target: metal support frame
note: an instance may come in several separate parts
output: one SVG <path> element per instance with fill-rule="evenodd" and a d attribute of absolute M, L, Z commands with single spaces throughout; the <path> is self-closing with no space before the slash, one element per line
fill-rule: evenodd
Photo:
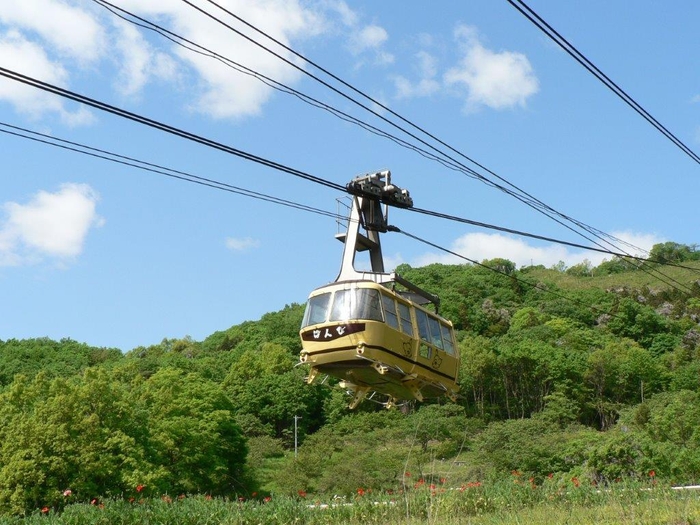
<path fill-rule="evenodd" d="M 353 196 L 353 204 L 351 209 L 346 233 L 335 236 L 344 243 L 344 248 L 341 267 L 335 282 L 359 280 L 370 280 L 380 284 L 396 283 L 406 288 L 409 292 L 400 292 L 414 302 L 421 304 L 434 303 L 437 312 L 439 305 L 439 298 L 404 279 L 394 272 L 389 273 L 385 271 L 381 246 L 380 233 L 388 232 L 388 205 L 404 208 L 412 207 L 413 202 L 408 192 L 392 184 L 390 171 L 370 173 L 356 178 L 347 185 L 348 190 Z M 357 252 L 369 251 L 370 271 L 360 271 L 355 268 L 355 260 Z"/>

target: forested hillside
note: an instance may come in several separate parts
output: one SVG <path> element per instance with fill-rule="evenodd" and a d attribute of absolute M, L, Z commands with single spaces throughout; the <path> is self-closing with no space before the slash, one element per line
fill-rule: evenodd
<path fill-rule="evenodd" d="M 423 268 L 399 267 L 399 274 L 442 297 L 441 313 L 455 323 L 462 359 L 458 403 L 444 399 L 387 410 L 369 401 L 350 413 L 345 395 L 332 381 L 308 387 L 304 368 L 297 366 L 300 345 L 298 333 L 304 306 L 296 304 L 196 341 L 187 338 L 129 350 L 96 348 L 70 340 L 54 341 L 43 339 L 0 341 L 0 513 L 19 514 L 46 506 L 59 509 L 70 503 L 109 497 L 133 498 L 171 494 L 245 495 L 258 494 L 349 494 L 359 490 L 398 490 L 409 482 L 447 479 L 458 487 L 513 473 L 536 482 L 557 476 L 600 484 L 650 476 L 676 483 L 700 482 L 700 257 L 694 247 L 668 243 L 655 246 L 647 263 L 617 258 L 595 267 L 519 268 L 501 258 L 479 265 L 431 265 Z M 295 426 L 299 448 L 294 454 Z"/>

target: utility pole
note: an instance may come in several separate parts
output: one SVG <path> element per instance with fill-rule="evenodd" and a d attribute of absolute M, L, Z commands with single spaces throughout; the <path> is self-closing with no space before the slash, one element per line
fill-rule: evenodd
<path fill-rule="evenodd" d="M 297 457 L 298 439 L 297 441 L 298 431 L 298 426 L 297 421 L 302 418 L 301 417 L 296 415 L 294 417 L 294 452 L 295 458 Z"/>

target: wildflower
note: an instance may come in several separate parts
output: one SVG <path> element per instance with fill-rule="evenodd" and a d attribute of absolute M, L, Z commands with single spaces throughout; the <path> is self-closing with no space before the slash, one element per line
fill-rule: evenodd
<path fill-rule="evenodd" d="M 240 502 L 244 502 L 245 500 L 245 498 L 241 496 L 241 497 L 238 498 L 239 503 Z"/>
<path fill-rule="evenodd" d="M 137 493 L 139 493 L 143 491 L 145 487 L 146 486 L 142 484 L 138 484 L 136 488 Z"/>
<path fill-rule="evenodd" d="M 71 489 L 67 489 L 63 492 L 63 496 L 66 497 L 68 497 L 72 495 L 72 491 Z"/>
<path fill-rule="evenodd" d="M 360 496 L 364 496 L 365 494 L 365 490 L 362 488 L 358 488 L 357 490 L 357 494 Z"/>
<path fill-rule="evenodd" d="M 510 473 L 514 476 L 518 477 L 522 474 L 517 470 L 514 470 Z"/>
<path fill-rule="evenodd" d="M 130 497 L 128 500 L 129 503 L 133 503 L 135 500 L 135 498 L 134 497 Z"/>
<path fill-rule="evenodd" d="M 270 502 L 271 501 L 271 497 L 269 496 L 267 496 L 262 500 L 266 503 Z"/>
<path fill-rule="evenodd" d="M 257 492 L 253 492 L 251 496 L 254 498 L 257 497 L 258 493 L 257 495 Z"/>
<path fill-rule="evenodd" d="M 298 494 L 301 498 L 305 498 L 307 495 L 306 491 L 302 490 L 300 490 L 299 489 Z"/>
<path fill-rule="evenodd" d="M 550 479 L 554 478 L 553 477 L 553 474 L 554 473 L 550 472 L 547 477 Z"/>
<path fill-rule="evenodd" d="M 213 499 L 211 495 L 207 494 L 206 496 L 205 494 L 205 500 L 207 501 L 211 501 Z"/>
<path fill-rule="evenodd" d="M 436 485 L 434 484 L 430 484 L 430 489 L 434 491 L 436 489 Z"/>
<path fill-rule="evenodd" d="M 656 475 L 654 470 L 650 470 L 649 473 L 649 477 L 654 478 L 655 476 Z"/>
<path fill-rule="evenodd" d="M 48 513 L 50 509 L 49 508 L 48 506 L 44 506 L 41 510 L 42 513 L 44 514 Z"/>
<path fill-rule="evenodd" d="M 411 477 L 411 473 L 408 471 L 407 470 L 404 474 L 405 477 Z"/>
<path fill-rule="evenodd" d="M 90 505 L 97 505 L 98 501 L 95 497 L 94 499 L 92 499 L 90 503 L 92 504 Z"/>
<path fill-rule="evenodd" d="M 577 477 L 572 477 L 571 480 L 575 487 L 579 487 L 580 486 L 580 482 Z"/>
<path fill-rule="evenodd" d="M 178 497 L 179 500 L 182 500 L 186 498 L 185 494 L 180 494 Z"/>
<path fill-rule="evenodd" d="M 171 497 L 167 495 L 163 495 L 161 499 L 165 502 L 168 503 L 172 503 L 172 499 Z"/>

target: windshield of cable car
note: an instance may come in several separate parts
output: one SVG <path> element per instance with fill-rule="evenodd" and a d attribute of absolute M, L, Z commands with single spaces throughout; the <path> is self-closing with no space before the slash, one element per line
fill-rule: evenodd
<path fill-rule="evenodd" d="M 358 319 L 367 320 L 383 321 L 380 295 L 379 291 L 374 289 L 354 288 L 355 289 L 338 290 L 334 293 L 328 292 L 311 297 L 308 302 L 303 322 L 302 327 L 329 322 L 345 321 Z"/>

